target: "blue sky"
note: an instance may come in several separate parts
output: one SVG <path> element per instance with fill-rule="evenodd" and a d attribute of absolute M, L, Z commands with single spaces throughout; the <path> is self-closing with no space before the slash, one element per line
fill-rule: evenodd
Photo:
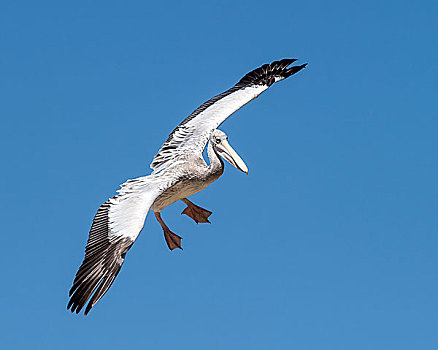
<path fill-rule="evenodd" d="M 270 1 L 255 1 L 182 2 L 104 1 L 61 2 L 2 1 L 0 15 L 1 127 L 0 132 L 2 199 L 2 282 L 0 323 L 2 348 L 25 349 L 125 348 L 178 349 L 430 349 L 438 348 L 437 323 L 438 204 L 437 125 L 438 49 L 436 16 L 438 5 L 432 1 Z M 66 312 L 67 294 L 82 257 L 92 218 L 99 205 L 114 194 L 120 182 L 149 173 L 151 159 L 173 128 L 202 102 L 232 86 L 244 74 L 262 64 L 286 57 L 296 57 L 309 64 L 306 70 L 274 86 L 221 126 L 250 169 L 248 177 L 228 165 L 221 179 L 192 200 L 213 211 L 210 225 L 197 225 L 180 214 L 185 205 L 177 203 L 163 211 L 163 217 L 173 231 L 183 236 L 184 252 L 167 250 L 159 225 L 150 214 L 138 240 L 129 253 L 116 283 L 87 317 Z"/>

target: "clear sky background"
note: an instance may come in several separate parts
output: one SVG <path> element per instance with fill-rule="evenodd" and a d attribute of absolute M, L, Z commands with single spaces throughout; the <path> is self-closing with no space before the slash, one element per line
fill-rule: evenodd
<path fill-rule="evenodd" d="M 392 349 L 437 349 L 438 281 L 437 91 L 438 86 L 437 3 L 433 1 L 252 1 L 187 1 L 183 2 L 111 1 L 2 1 L 0 13 L 0 115 L 2 250 L 0 345 L 5 349 Z M 81 262 L 92 219 L 99 205 L 114 194 L 120 182 L 150 173 L 149 162 L 173 128 L 205 100 L 231 87 L 247 72 L 262 64 L 286 57 L 298 58 L 309 67 L 286 81 L 276 84 L 221 126 L 250 169 L 248 177 L 227 164 L 224 176 L 192 200 L 213 211 L 212 224 L 195 224 L 180 213 L 185 206 L 179 202 L 161 213 L 173 231 L 183 236 L 184 251 L 168 251 L 159 225 L 150 214 L 142 233 L 130 252 L 114 285 L 87 317 L 66 312 L 69 287 Z"/>

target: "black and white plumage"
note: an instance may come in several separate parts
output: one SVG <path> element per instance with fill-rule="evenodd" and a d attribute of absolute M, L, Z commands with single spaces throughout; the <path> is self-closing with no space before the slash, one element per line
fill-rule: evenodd
<path fill-rule="evenodd" d="M 73 311 L 79 312 L 93 293 L 96 290 L 85 311 L 86 315 L 91 308 L 105 293 L 112 284 L 122 265 L 126 254 L 138 236 L 143 226 L 148 210 L 156 198 L 174 183 L 168 179 L 151 175 L 128 181 L 122 185 L 116 196 L 110 199 L 100 206 L 94 218 L 85 252 L 85 258 L 76 275 L 70 294 L 71 298 L 67 306 Z"/>
<path fill-rule="evenodd" d="M 274 83 L 287 78 L 305 67 L 305 64 L 288 68 L 296 59 L 283 59 L 260 67 L 245 75 L 238 83 L 228 90 L 212 98 L 203 104 L 173 130 L 151 163 L 153 174 L 124 182 L 118 190 L 118 194 L 101 205 L 94 218 L 85 252 L 85 258 L 76 275 L 69 294 L 70 298 L 67 308 L 78 314 L 86 304 L 85 315 L 102 298 L 114 281 L 124 261 L 127 252 L 135 241 L 143 227 L 148 211 L 152 209 L 163 230 L 169 249 L 181 248 L 181 238 L 168 229 L 160 215 L 161 210 L 179 200 L 187 204 L 187 208 L 182 212 L 197 222 L 207 222 L 211 212 L 192 203 L 186 198 L 204 189 L 222 175 L 224 167 L 223 158 L 241 171 L 248 172 L 246 165 L 229 144 L 225 133 L 217 129 L 230 115 L 258 96 Z M 208 142 L 209 165 L 203 158 L 202 153 Z"/>
<path fill-rule="evenodd" d="M 287 78 L 305 67 L 307 64 L 286 68 L 297 59 L 283 59 L 283 60 L 264 65 L 248 73 L 236 84 L 231 88 L 205 102 L 181 123 L 175 128 L 152 161 L 151 166 L 155 173 L 160 171 L 170 163 L 174 161 L 187 152 L 192 152 L 201 155 L 212 132 L 217 128 L 231 115 L 246 104 L 257 97 L 274 83 Z"/>

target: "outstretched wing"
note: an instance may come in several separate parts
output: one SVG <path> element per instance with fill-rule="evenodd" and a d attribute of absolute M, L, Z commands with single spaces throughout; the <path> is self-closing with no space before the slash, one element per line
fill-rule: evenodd
<path fill-rule="evenodd" d="M 297 59 L 284 59 L 270 64 L 266 64 L 246 74 L 238 83 L 228 90 L 210 99 L 199 107 L 179 125 L 175 128 L 154 158 L 150 166 L 154 171 L 154 173 L 158 172 L 172 164 L 178 157 L 190 153 L 201 155 L 212 132 L 217 128 L 231 115 L 243 106 L 258 96 L 270 86 L 274 83 L 287 78 L 304 68 L 306 64 L 295 66 L 288 68 Z"/>
<path fill-rule="evenodd" d="M 69 293 L 70 298 L 67 308 L 78 314 L 90 298 L 90 300 L 85 310 L 85 316 L 90 310 L 103 296 L 108 290 L 114 281 L 124 261 L 126 254 L 142 230 L 147 213 L 154 200 L 166 189 L 172 185 L 172 181 L 161 176 L 152 175 L 130 180 L 124 183 L 116 196 L 110 199 L 100 206 L 94 218 L 85 251 L 85 257 L 75 277 L 72 288 Z"/>

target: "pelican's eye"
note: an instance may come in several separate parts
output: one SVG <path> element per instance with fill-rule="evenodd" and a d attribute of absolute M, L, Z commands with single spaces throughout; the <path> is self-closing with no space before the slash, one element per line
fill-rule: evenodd
<path fill-rule="evenodd" d="M 220 144 L 221 142 L 222 141 L 218 138 L 215 140 L 216 144 Z"/>

